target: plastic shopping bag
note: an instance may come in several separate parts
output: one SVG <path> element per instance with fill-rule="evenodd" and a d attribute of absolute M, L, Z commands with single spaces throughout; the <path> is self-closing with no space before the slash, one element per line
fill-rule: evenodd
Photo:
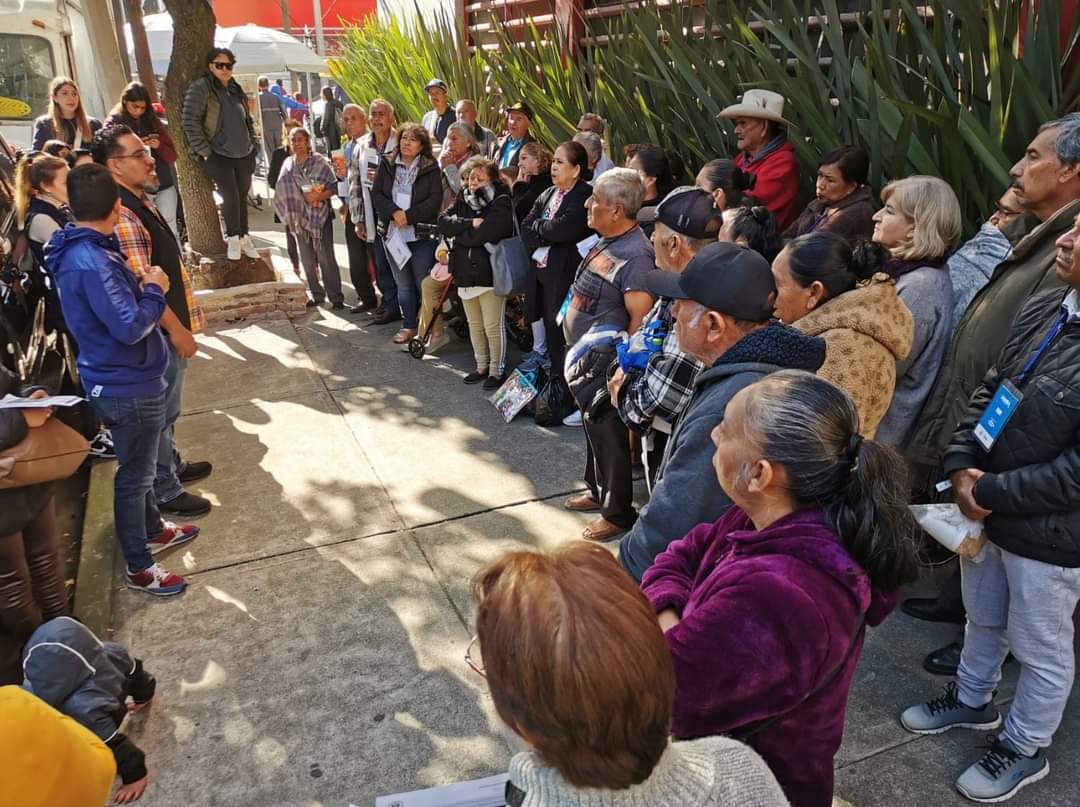
<path fill-rule="evenodd" d="M 958 506 L 953 503 L 938 503 L 936 504 L 911 505 L 910 509 L 921 527 L 938 542 L 960 556 L 977 560 L 986 542 L 983 523 L 968 518 L 961 513 Z"/>
<path fill-rule="evenodd" d="M 516 368 L 509 377 L 496 391 L 490 400 L 508 423 L 537 396 L 536 372 L 523 372 Z"/>

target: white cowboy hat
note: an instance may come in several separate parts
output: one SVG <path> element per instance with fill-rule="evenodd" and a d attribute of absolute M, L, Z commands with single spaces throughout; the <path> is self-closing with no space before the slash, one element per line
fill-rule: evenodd
<path fill-rule="evenodd" d="M 741 117 L 763 119 L 789 126 L 794 125 L 783 117 L 785 100 L 783 96 L 775 92 L 762 89 L 752 89 L 746 91 L 742 96 L 739 103 L 726 107 L 720 112 L 718 117 L 730 119 Z"/>

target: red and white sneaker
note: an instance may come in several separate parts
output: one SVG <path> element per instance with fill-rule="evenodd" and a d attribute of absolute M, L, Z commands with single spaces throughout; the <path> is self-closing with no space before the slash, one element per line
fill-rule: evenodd
<path fill-rule="evenodd" d="M 169 521 L 162 521 L 163 527 L 161 532 L 147 541 L 147 548 L 153 556 L 167 549 L 182 545 L 196 538 L 199 534 L 200 528 L 194 525 L 178 525 Z"/>
<path fill-rule="evenodd" d="M 127 587 L 157 596 L 169 596 L 181 593 L 188 586 L 185 578 L 169 572 L 159 564 L 155 563 L 145 570 L 135 573 L 127 571 L 125 575 Z"/>

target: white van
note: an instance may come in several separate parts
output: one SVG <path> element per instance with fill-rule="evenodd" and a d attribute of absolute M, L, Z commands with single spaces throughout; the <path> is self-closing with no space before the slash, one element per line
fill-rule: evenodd
<path fill-rule="evenodd" d="M 88 115 L 102 119 L 113 105 L 101 96 L 94 51 L 80 0 L 0 0 L 0 131 L 12 146 L 26 148 L 30 146 L 33 120 L 47 111 L 49 82 L 55 75 L 68 75 L 78 83 L 84 107 Z"/>

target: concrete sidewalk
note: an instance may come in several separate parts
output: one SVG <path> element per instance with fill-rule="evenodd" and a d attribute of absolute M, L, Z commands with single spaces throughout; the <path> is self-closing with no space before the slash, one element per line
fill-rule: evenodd
<path fill-rule="evenodd" d="M 388 342 L 396 326 L 374 327 L 365 320 L 320 309 L 297 321 L 277 320 L 205 334 L 191 368 L 178 441 L 187 458 L 213 460 L 215 474 L 192 488 L 216 503 L 197 541 L 162 559 L 167 566 L 188 575 L 192 585 L 182 597 L 162 602 L 115 586 L 113 631 L 159 680 L 154 707 L 129 721 L 127 730 L 146 753 L 152 781 L 142 803 L 150 807 L 181 805 L 370 807 L 376 796 L 505 771 L 509 754 L 481 680 L 462 662 L 473 619 L 468 580 L 480 565 L 512 547 L 548 547 L 574 539 L 586 519 L 561 509 L 562 496 L 581 487 L 585 437 L 580 429 L 541 429 L 523 418 L 506 425 L 478 389 L 460 383 L 472 359 L 468 344 L 456 339 L 439 357 L 416 361 Z M 837 795 L 860 807 L 968 804 L 951 789 L 953 780 L 978 754 L 982 737 L 968 731 L 921 739 L 901 731 L 895 717 L 903 707 L 936 694 L 943 682 L 922 672 L 917 659 L 951 638 L 952 628 L 915 622 L 898 613 L 868 637 L 850 704 L 845 742 L 837 758 Z M 1053 774 L 1010 803 L 1043 807 L 1079 804 L 1080 720 L 1072 706 L 1050 756 Z M 1011 695 L 1011 677 L 999 693 L 1003 701 Z"/>

